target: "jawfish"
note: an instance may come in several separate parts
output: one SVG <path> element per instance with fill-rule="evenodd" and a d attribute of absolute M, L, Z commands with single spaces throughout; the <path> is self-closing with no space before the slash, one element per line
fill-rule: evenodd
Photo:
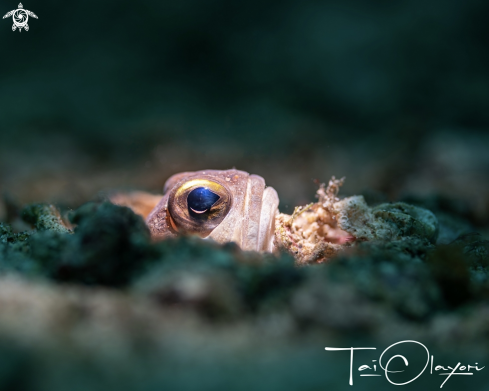
<path fill-rule="evenodd" d="M 219 243 L 234 242 L 244 250 L 273 252 L 274 245 L 275 218 L 278 212 L 279 199 L 276 191 L 271 187 L 266 187 L 264 179 L 260 176 L 247 174 L 247 172 L 232 169 L 223 171 L 217 170 L 207 170 L 191 172 L 186 172 L 174 175 L 166 181 L 163 192 L 163 197 L 145 219 L 154 240 L 158 240 L 181 235 L 197 235 L 203 238 L 212 239 Z"/>

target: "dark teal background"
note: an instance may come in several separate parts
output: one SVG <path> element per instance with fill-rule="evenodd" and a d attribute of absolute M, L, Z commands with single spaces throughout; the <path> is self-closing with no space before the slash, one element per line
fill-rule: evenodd
<path fill-rule="evenodd" d="M 313 179 L 325 181 L 332 175 L 347 176 L 346 193 L 359 192 L 369 188 L 397 199 L 401 193 L 420 190 L 404 184 L 434 163 L 420 160 L 419 153 L 437 132 L 455 132 L 458 138 L 476 140 L 462 147 L 468 156 L 475 154 L 473 145 L 484 145 L 488 138 L 479 139 L 489 125 L 489 51 L 487 46 L 489 2 L 481 0 L 322 1 L 256 0 L 237 2 L 217 0 L 67 2 L 30 0 L 23 5 L 40 17 L 29 20 L 30 32 L 11 32 L 11 19 L 1 20 L 0 107 L 0 183 L 6 191 L 28 202 L 37 199 L 79 204 L 101 189 L 123 186 L 159 191 L 168 175 L 182 170 L 237 167 L 263 175 L 281 193 L 282 208 L 308 201 L 314 193 Z M 430 191 L 447 193 L 463 186 L 452 178 L 456 174 L 440 169 L 426 180 L 434 185 Z M 488 174 L 489 162 L 471 162 L 463 174 L 473 182 Z M 17 1 L 0 1 L 2 14 L 16 7 Z M 449 183 L 434 183 L 445 174 Z M 473 190 L 455 194 L 465 199 Z"/>

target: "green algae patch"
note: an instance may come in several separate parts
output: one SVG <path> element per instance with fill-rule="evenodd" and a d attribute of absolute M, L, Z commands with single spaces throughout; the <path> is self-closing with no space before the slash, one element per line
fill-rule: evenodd
<path fill-rule="evenodd" d="M 45 231 L 47 230 L 60 233 L 72 233 L 72 230 L 65 225 L 57 209 L 53 205 L 39 204 L 33 204 L 25 207 L 22 212 L 22 217 L 24 221 L 33 225 L 38 231 Z"/>
<path fill-rule="evenodd" d="M 35 227 L 33 231 L 14 234 L 8 225 L 2 224 L 0 233 L 2 261 L 3 270 L 22 271 L 32 276 L 41 276 L 60 282 L 71 282 L 85 284 L 113 286 L 122 286 L 128 283 L 136 272 L 143 269 L 146 264 L 157 257 L 157 253 L 150 241 L 148 230 L 141 218 L 128 209 L 108 203 L 90 203 L 83 206 L 69 216 L 73 229 L 68 229 L 54 206 L 38 204 L 26 207 L 23 212 L 23 218 Z"/>
<path fill-rule="evenodd" d="M 154 243 L 143 220 L 130 209 L 105 202 L 86 204 L 64 218 L 50 206 L 35 205 L 25 209 L 24 217 L 36 229 L 16 234 L 8 224 L 0 224 L 0 347 L 7 360 L 0 358 L 0 385 L 24 384 L 27 389 L 41 389 L 23 379 L 28 375 L 38 383 L 42 372 L 42 383 L 64 390 L 74 377 L 91 389 L 107 389 L 107 383 L 121 391 L 162 387 L 188 389 L 188 383 L 178 373 L 197 375 L 211 382 L 199 389 L 214 389 L 218 386 L 209 379 L 219 379 L 219 385 L 227 384 L 231 390 L 245 377 L 258 370 L 281 379 L 296 372 L 295 382 L 303 390 L 304 372 L 311 373 L 311 384 L 318 387 L 327 381 L 347 386 L 347 375 L 340 379 L 341 368 L 334 355 L 328 363 L 330 371 L 324 371 L 324 346 L 356 346 L 377 346 L 412 338 L 420 340 L 434 348 L 463 346 L 472 359 L 486 341 L 489 321 L 489 286 L 487 276 L 487 244 L 481 235 L 460 235 L 450 244 L 438 244 L 432 240 L 436 227 L 430 213 L 420 218 L 421 209 L 412 209 L 404 204 L 384 204 L 368 209 L 374 218 L 380 220 L 386 236 L 345 246 L 323 263 L 301 263 L 286 252 L 271 254 L 241 251 L 234 243 L 222 245 L 195 237 L 181 237 Z M 293 389 L 286 378 L 279 384 L 281 389 Z M 268 384 L 252 383 L 254 389 L 269 389 Z M 308 213 L 308 209 L 296 215 L 296 219 Z M 359 217 L 349 214 L 350 223 Z M 389 237 L 389 229 L 398 233 Z M 230 370 L 233 376 L 222 376 Z"/>
<path fill-rule="evenodd" d="M 59 280 L 111 286 L 122 286 L 128 283 L 134 275 L 143 270 L 146 266 L 157 258 L 158 254 L 150 239 L 149 231 L 141 217 L 135 214 L 130 209 L 105 202 L 86 204 L 70 215 L 70 222 L 75 226 L 73 235 L 68 242 L 54 275 Z"/>

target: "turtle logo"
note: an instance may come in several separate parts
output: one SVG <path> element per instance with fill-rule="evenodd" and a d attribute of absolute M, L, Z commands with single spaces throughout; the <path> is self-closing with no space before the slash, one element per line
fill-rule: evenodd
<path fill-rule="evenodd" d="M 23 27 L 27 31 L 30 29 L 27 23 L 29 16 L 38 19 L 37 15 L 30 11 L 24 9 L 22 3 L 19 3 L 18 8 L 9 12 L 3 16 L 3 19 L 12 16 L 13 20 L 12 31 L 16 31 L 17 27 L 20 33 Z"/>

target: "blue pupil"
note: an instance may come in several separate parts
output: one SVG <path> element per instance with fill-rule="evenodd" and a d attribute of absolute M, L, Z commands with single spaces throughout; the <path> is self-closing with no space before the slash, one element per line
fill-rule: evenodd
<path fill-rule="evenodd" d="M 211 191 L 207 188 L 203 187 L 198 187 L 190 192 L 187 197 L 187 202 L 188 206 L 193 212 L 200 213 L 204 213 L 214 205 L 220 197 L 216 194 Z"/>

